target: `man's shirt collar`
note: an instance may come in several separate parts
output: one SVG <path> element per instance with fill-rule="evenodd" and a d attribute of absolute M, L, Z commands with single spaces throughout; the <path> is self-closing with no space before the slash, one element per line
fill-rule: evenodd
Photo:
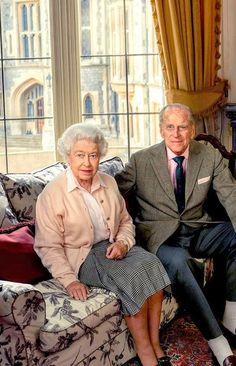
<path fill-rule="evenodd" d="M 176 158 L 176 154 L 166 146 L 167 156 L 168 160 L 170 160 L 174 158 L 175 156 Z M 189 145 L 182 155 L 180 156 L 184 156 L 186 160 L 188 159 L 189 155 Z"/>

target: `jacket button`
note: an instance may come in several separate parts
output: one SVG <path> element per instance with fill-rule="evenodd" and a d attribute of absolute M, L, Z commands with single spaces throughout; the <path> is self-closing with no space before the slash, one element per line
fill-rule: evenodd
<path fill-rule="evenodd" d="M 101 200 L 100 203 L 103 203 L 104 201 L 105 200 Z"/>
<path fill-rule="evenodd" d="M 109 221 L 110 219 L 110 217 L 109 217 L 105 220 Z"/>

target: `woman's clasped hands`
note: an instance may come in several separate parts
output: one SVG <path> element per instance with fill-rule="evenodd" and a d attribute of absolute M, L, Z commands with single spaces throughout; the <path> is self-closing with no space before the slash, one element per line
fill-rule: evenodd
<path fill-rule="evenodd" d="M 126 255 L 128 251 L 127 245 L 125 244 L 123 240 L 119 240 L 115 242 L 108 246 L 106 253 L 106 258 L 115 260 L 124 258 Z"/>

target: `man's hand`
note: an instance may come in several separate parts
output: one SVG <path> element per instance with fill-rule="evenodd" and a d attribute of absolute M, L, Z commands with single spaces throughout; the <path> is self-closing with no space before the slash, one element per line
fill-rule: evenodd
<path fill-rule="evenodd" d="M 89 291 L 88 287 L 84 284 L 78 281 L 73 281 L 73 282 L 69 284 L 66 288 L 66 289 L 71 297 L 75 298 L 74 299 L 83 301 L 86 300 L 88 295 Z"/>
<path fill-rule="evenodd" d="M 121 259 L 125 257 L 128 251 L 127 245 L 125 244 L 123 240 L 120 240 L 113 243 L 107 248 L 106 257 L 109 259 Z"/>

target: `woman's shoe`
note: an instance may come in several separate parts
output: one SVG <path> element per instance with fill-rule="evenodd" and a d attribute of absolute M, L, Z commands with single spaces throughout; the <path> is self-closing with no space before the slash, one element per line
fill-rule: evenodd
<path fill-rule="evenodd" d="M 170 359 L 170 357 L 168 356 L 164 356 L 162 357 L 157 359 L 158 363 L 157 365 L 160 366 L 172 366 Z"/>

